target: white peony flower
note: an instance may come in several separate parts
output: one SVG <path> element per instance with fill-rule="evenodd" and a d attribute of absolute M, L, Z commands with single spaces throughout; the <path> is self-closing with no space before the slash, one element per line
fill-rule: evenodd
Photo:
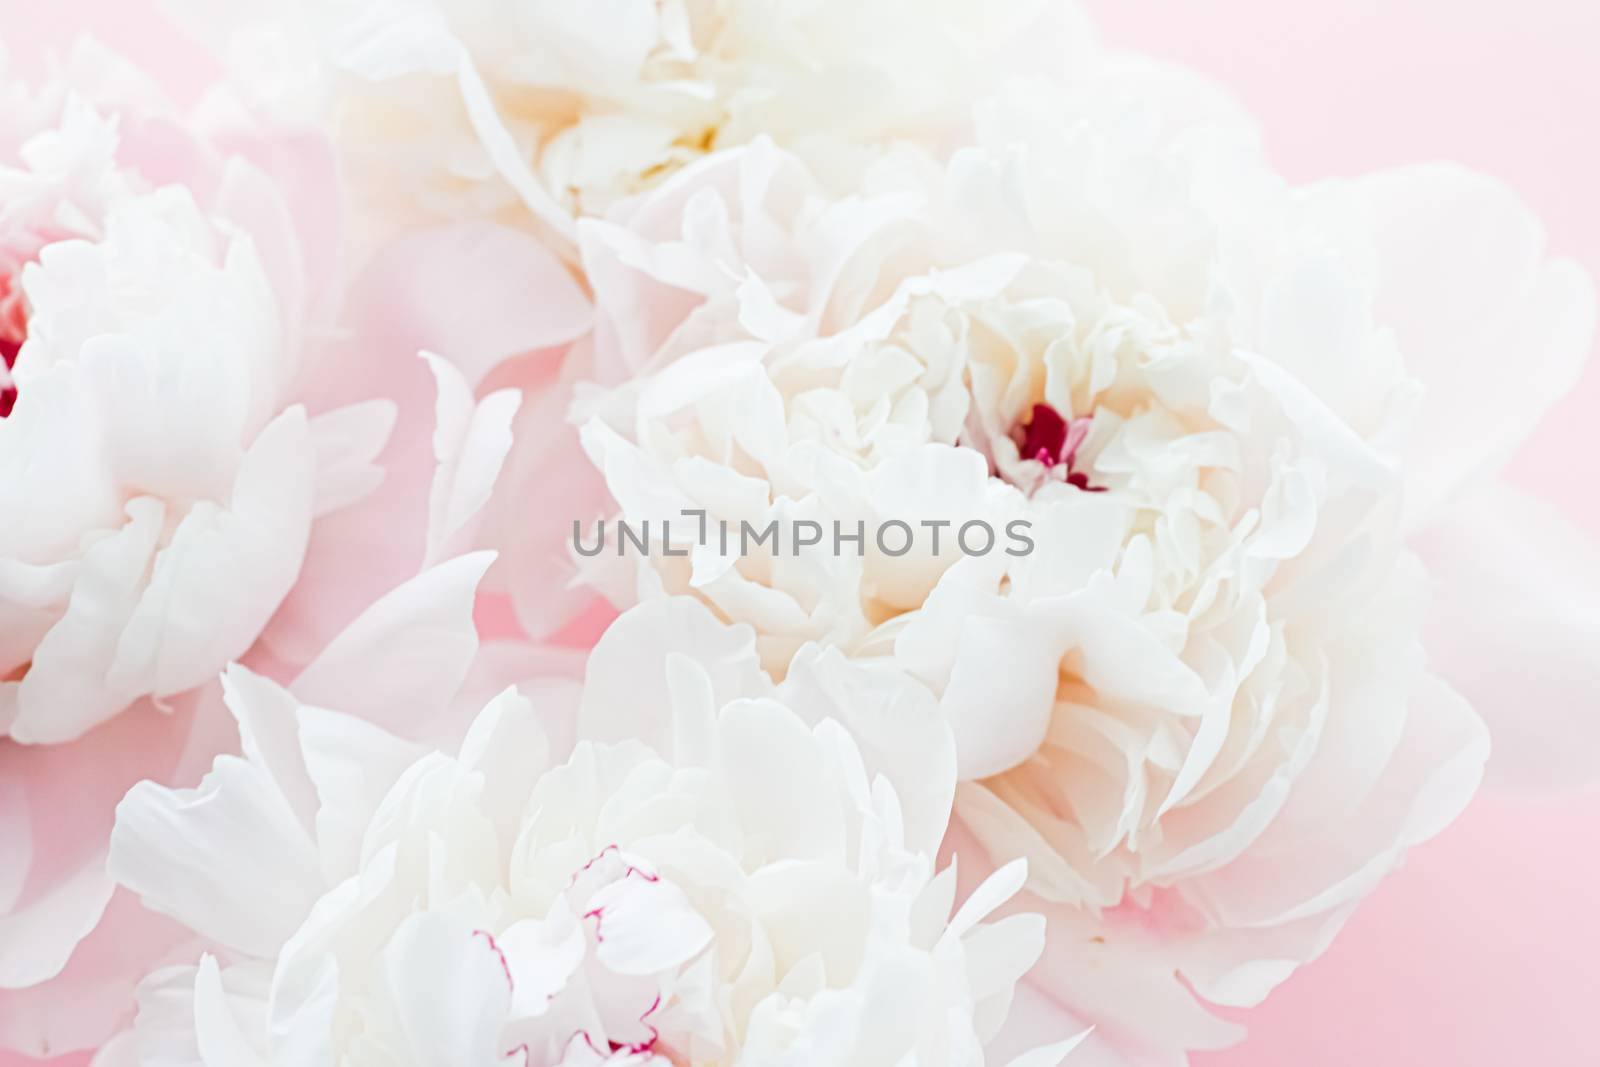
<path fill-rule="evenodd" d="M 998 58 L 1025 48 L 1067 63 L 1077 35 L 1062 33 L 1075 9 L 1028 0 L 974 6 L 961 0 L 840 0 L 693 2 L 682 0 L 487 2 L 456 0 L 343 0 L 257 7 L 175 4 L 186 22 L 231 45 L 232 66 L 259 97 L 337 118 L 357 185 L 399 209 L 456 217 L 534 218 L 558 244 L 573 238 L 571 215 L 596 212 L 710 151 L 769 135 L 840 174 L 853 174 L 862 155 L 898 141 L 936 147 L 948 139 L 965 103 L 1005 65 Z"/>
<path fill-rule="evenodd" d="M 276 181 L 281 175 L 236 155 L 258 148 L 308 175 L 329 157 L 315 137 L 287 138 L 220 122 L 203 132 L 183 125 L 135 71 L 100 48 L 84 45 L 72 51 L 54 80 L 37 91 L 4 77 L 0 123 L 0 550 L 0 875 L 0 1045 L 42 1056 L 96 1044 L 114 1024 L 133 985 L 125 972 L 159 957 L 176 940 L 167 927 L 142 921 L 133 902 L 117 897 L 103 866 L 114 806 L 128 785 L 144 776 L 182 776 L 188 754 L 207 743 L 192 690 L 250 647 L 295 580 L 315 520 L 369 489 L 392 415 L 382 401 L 308 414 L 294 388 L 300 344 L 313 318 L 325 266 L 304 215 Z"/>
<path fill-rule="evenodd" d="M 404 740 L 359 717 L 306 704 L 239 666 L 224 681 L 246 755 L 220 758 L 197 790 L 138 785 L 120 806 L 110 869 L 149 906 L 195 930 L 216 952 L 146 980 L 136 1029 L 102 1053 L 101 1063 L 242 1065 L 745 1064 L 979 1064 L 1006 1014 L 1014 984 L 1039 956 L 1043 925 L 1036 915 L 982 921 L 1023 884 L 1024 864 L 1006 865 L 955 909 L 955 869 L 934 875 L 931 850 L 946 817 L 952 780 L 948 742 L 929 696 L 840 657 L 814 651 L 804 679 L 775 689 L 759 668 L 749 630 L 722 626 L 693 601 L 648 605 L 618 621 L 593 653 L 571 753 L 562 755 L 527 698 L 511 689 L 489 701 L 460 742 L 444 748 Z M 862 749 L 834 716 L 862 719 L 922 758 L 906 792 L 867 772 Z M 439 568 L 432 595 L 459 599 L 483 571 L 465 559 Z M 1055 1064 L 1076 1039 L 1037 1050 L 1018 1064 Z M 308 681 L 325 694 L 350 649 Z M 390 632 L 399 647 L 435 637 L 431 627 Z"/>
<path fill-rule="evenodd" d="M 1409 847 L 1447 825 L 1475 789 L 1488 749 L 1481 720 L 1430 668 L 1422 643 L 1428 576 L 1407 543 L 1504 452 L 1498 411 L 1539 411 L 1569 383 L 1591 335 L 1594 297 L 1577 267 L 1543 261 L 1535 222 L 1494 182 L 1442 166 L 1293 189 L 1265 168 L 1251 132 L 1208 87 L 1172 71 L 1110 57 L 1071 80 L 1020 84 L 978 108 L 979 143 L 942 168 L 879 166 L 859 196 L 834 197 L 794 158 L 765 143 L 711 157 L 580 229 L 584 265 L 597 296 L 596 371 L 612 386 L 583 393 L 574 414 L 626 522 L 676 535 L 648 557 L 613 538 L 584 566 L 617 603 L 683 593 L 756 630 L 766 670 L 781 678 L 804 643 L 819 640 L 858 657 L 887 657 L 938 693 L 958 746 L 957 839 L 976 838 L 998 863 L 1023 855 L 1053 924 L 1040 984 L 1132 1062 L 1167 1063 L 1236 1035 L 1193 1002 L 1253 1005 L 1297 965 L 1320 952 L 1354 905 Z M 782 550 L 739 548 L 738 531 L 776 522 Z M 897 521 L 918 535 L 910 553 L 874 536 Z M 1491 361 L 1511 349 L 1530 371 L 1509 376 Z M 814 549 L 790 543 L 801 522 L 823 529 Z M 1452 645 L 1433 628 L 1428 652 L 1449 659 Z"/>
<path fill-rule="evenodd" d="M 963 0 L 735 0 L 711 3 L 664 0 L 489 2 L 454 0 L 314 0 L 216 5 L 169 0 L 183 24 L 225 49 L 234 83 L 260 106 L 314 119 L 335 129 L 358 223 L 357 249 L 386 248 L 398 234 L 440 222 L 487 223 L 535 234 L 556 255 L 575 260 L 575 217 L 596 212 L 719 148 L 770 136 L 810 161 L 833 182 L 847 188 L 873 159 L 901 151 L 941 154 L 966 137 L 967 101 L 1025 54 L 1052 66 L 1071 62 L 1089 40 L 1073 6 L 1044 0 L 1013 0 L 976 6 Z M 560 633 L 589 599 L 573 590 L 565 546 L 567 513 L 591 517 L 604 503 L 564 420 L 573 379 L 593 377 L 582 348 L 567 359 L 566 346 L 589 326 L 560 291 L 569 287 L 545 270 L 517 288 L 490 282 L 488 291 L 515 291 L 522 303 L 472 299 L 452 313 L 465 321 L 487 304 L 511 319 L 543 318 L 540 350 L 496 350 L 496 364 L 464 369 L 474 390 L 493 372 L 496 386 L 516 386 L 524 395 L 503 487 L 490 504 L 476 543 L 500 556 L 489 586 L 512 597 L 522 629 L 538 638 Z M 555 518 L 529 523 L 527 501 L 536 494 Z"/>
<path fill-rule="evenodd" d="M 237 158 L 221 165 L 215 202 L 203 210 L 188 186 L 150 187 L 142 171 L 118 161 L 116 125 L 73 97 L 59 123 L 24 143 L 19 167 L 0 169 L 0 198 L 16 274 L 8 327 L 23 335 L 11 374 L 18 400 L 0 426 L 0 511 L 12 517 L 0 532 L 0 554 L 8 573 L 0 600 L 0 732 L 24 744 L 70 742 L 141 697 L 168 698 L 198 685 L 250 646 L 295 580 L 314 519 L 359 498 L 379 476 L 369 463 L 385 442 L 393 409 L 380 400 L 311 417 L 296 401 L 302 366 L 306 272 L 283 225 L 288 209 L 265 176 Z M 43 247 L 18 249 L 29 238 Z"/>
<path fill-rule="evenodd" d="M 502 316 L 494 329 L 419 329 L 392 306 L 414 290 L 413 244 L 361 274 L 358 314 L 341 313 L 338 192 L 330 144 L 311 130 L 255 125 L 219 98 L 182 117 L 125 64 L 94 45 L 80 45 L 43 91 L 0 80 L 0 356 L 0 799 L 0 1045 L 40 1057 L 96 1045 L 130 1016 L 134 981 L 181 947 L 184 933 L 115 891 L 104 864 L 117 801 L 140 778 L 192 785 L 222 746 L 229 727 L 215 679 L 232 659 L 288 680 L 383 592 L 471 538 L 506 451 L 518 396 L 501 390 L 477 402 L 454 364 L 415 358 L 422 339 L 470 366 L 484 342 L 520 347 L 526 320 Z M 513 286 L 539 270 L 565 275 L 546 253 L 463 229 L 428 236 L 429 298 L 459 309 L 459 290 L 479 291 L 485 273 Z M 417 689 L 414 665 L 390 671 Z M 399 409 L 403 434 L 385 447 Z"/>

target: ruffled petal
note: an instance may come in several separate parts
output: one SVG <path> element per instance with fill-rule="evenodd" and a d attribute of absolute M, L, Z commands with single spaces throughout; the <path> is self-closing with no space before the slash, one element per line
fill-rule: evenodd
<path fill-rule="evenodd" d="M 1600 665 L 1594 653 L 1600 646 L 1600 545 L 1547 503 L 1497 481 L 1487 481 L 1449 503 L 1413 540 L 1428 566 L 1434 594 L 1423 638 L 1431 665 L 1466 697 L 1488 724 L 1492 743 L 1487 780 L 1504 785 L 1552 787 L 1589 782 L 1600 772 Z"/>

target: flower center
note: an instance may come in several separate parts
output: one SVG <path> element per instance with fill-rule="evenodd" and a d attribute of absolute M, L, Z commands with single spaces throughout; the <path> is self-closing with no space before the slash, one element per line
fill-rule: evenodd
<path fill-rule="evenodd" d="M 0 277 L 0 361 L 4 361 L 0 373 L 0 419 L 9 416 L 13 409 L 18 396 L 11 373 L 27 333 L 26 315 L 20 292 L 16 291 L 10 278 Z"/>
<path fill-rule="evenodd" d="M 1011 438 L 1017 443 L 1021 459 L 1036 461 L 1045 468 L 1048 476 L 1059 478 L 1083 491 L 1103 492 L 1106 487 L 1090 485 L 1087 473 L 1074 469 L 1078 450 L 1087 436 L 1093 420 L 1093 415 L 1080 418 L 1065 418 L 1049 404 L 1038 403 L 1033 406 L 1027 422 L 1013 429 Z"/>

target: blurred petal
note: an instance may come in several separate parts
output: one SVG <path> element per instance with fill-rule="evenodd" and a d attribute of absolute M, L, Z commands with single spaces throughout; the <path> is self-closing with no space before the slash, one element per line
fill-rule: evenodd
<path fill-rule="evenodd" d="M 438 1067 L 475 1067 L 498 1062 L 503 1050 L 498 1047 L 499 1030 L 509 1005 L 510 991 L 504 964 L 488 941 L 439 912 L 409 916 L 400 926 L 382 954 L 384 995 L 393 1004 L 409 1045 L 420 1061 Z"/>
<path fill-rule="evenodd" d="M 448 548 L 467 549 L 480 512 L 489 499 L 512 442 L 511 424 L 522 399 L 516 390 L 502 389 L 476 402 L 466 381 L 454 366 L 426 351 L 422 356 L 435 376 L 438 392 L 433 446 L 438 465 L 430 493 L 426 562 L 430 565 L 449 554 Z"/>
<path fill-rule="evenodd" d="M 493 559 L 493 553 L 472 553 L 437 565 L 385 595 L 348 627 L 289 686 L 303 702 L 357 715 L 400 735 L 412 736 L 450 705 L 450 699 L 465 678 L 479 646 L 472 613 L 478 584 Z"/>
<path fill-rule="evenodd" d="M 565 420 L 572 398 L 570 385 L 559 380 L 541 387 L 524 387 L 524 400 L 514 424 L 515 442 L 495 494 L 485 511 L 483 540 L 502 553 L 496 572 L 504 572 L 503 584 L 509 588 L 518 621 L 527 635 L 540 640 L 558 631 L 598 598 L 594 590 L 579 583 L 571 549 L 573 523 L 581 523 L 587 538 L 594 522 L 607 515 L 612 505 L 602 476 L 584 455 L 577 430 Z"/>
<path fill-rule="evenodd" d="M 13 990 L 38 984 L 60 973 L 75 946 L 95 928 L 110 900 L 114 886 L 105 870 L 102 852 L 33 904 L 0 916 L 0 989 Z"/>
<path fill-rule="evenodd" d="M 212 678 L 220 665 L 247 652 L 297 578 L 310 531 L 314 501 L 313 448 L 303 409 L 291 408 L 265 428 L 242 459 L 230 501 L 225 509 L 196 505 L 179 524 L 157 556 L 152 574 L 123 632 L 108 678 L 111 685 L 167 697 L 192 688 Z"/>
<path fill-rule="evenodd" d="M 1493 745 L 1487 772 L 1491 784 L 1527 786 L 1567 786 L 1592 781 L 1600 771 L 1600 568 L 1600 545 L 1546 502 L 1497 481 L 1486 481 L 1450 504 L 1414 538 L 1434 581 L 1434 599 L 1423 637 L 1431 666 L 1461 692 L 1488 724 Z"/>
<path fill-rule="evenodd" d="M 671 753 L 669 718 L 660 714 L 661 709 L 673 707 L 669 661 L 676 652 L 686 655 L 704 670 L 711 683 L 713 707 L 737 697 L 761 695 L 771 687 L 755 657 L 753 633 L 746 626 L 731 627 L 719 622 L 703 604 L 685 597 L 643 604 L 620 617 L 608 628 L 589 656 L 579 722 L 580 736 L 588 740 L 616 742 L 633 738 Z"/>
<path fill-rule="evenodd" d="M 43 1057 L 96 1046 L 115 1028 L 132 1024 L 135 988 L 152 968 L 180 958 L 191 958 L 198 940 L 175 923 L 142 907 L 133 894 L 121 889 L 111 899 L 94 931 L 75 949 L 65 968 L 49 981 L 26 989 L 6 990 L 0 997 L 0 1046 Z"/>
<path fill-rule="evenodd" d="M 1360 180 L 1359 187 L 1369 197 L 1378 261 L 1376 320 L 1394 330 L 1406 369 L 1424 385 L 1423 405 L 1411 432 L 1409 518 L 1423 522 L 1458 486 L 1502 464 L 1550 406 L 1572 387 L 1588 355 L 1595 322 L 1595 287 L 1583 270 L 1568 260 L 1545 260 L 1544 233 L 1536 217 L 1510 189 L 1494 179 L 1446 164 L 1392 170 Z M 1506 359 L 1514 358 L 1514 370 L 1508 374 Z"/>
<path fill-rule="evenodd" d="M 261 767 L 230 756 L 222 756 L 196 790 L 170 790 L 145 781 L 134 787 L 118 808 L 108 867 L 116 881 L 138 893 L 148 908 L 163 914 L 181 917 L 190 928 L 219 944 L 243 953 L 270 957 L 298 926 L 320 893 L 320 865 L 312 840 L 270 774 Z"/>
<path fill-rule="evenodd" d="M 397 416 L 396 404 L 386 399 L 376 399 L 352 405 L 312 418 L 310 425 L 316 456 L 317 479 L 315 512 L 318 517 L 348 506 L 372 492 L 383 480 L 384 472 L 376 460 L 386 445 Z"/>
<path fill-rule="evenodd" d="M 429 230 L 402 238 L 383 252 L 366 284 L 377 284 L 386 294 L 392 329 L 405 331 L 413 343 L 413 352 L 393 354 L 400 359 L 424 349 L 436 352 L 456 366 L 475 389 L 498 364 L 512 357 L 568 343 L 588 330 L 592 316 L 588 299 L 568 269 L 540 243 L 517 230 L 478 221 Z"/>

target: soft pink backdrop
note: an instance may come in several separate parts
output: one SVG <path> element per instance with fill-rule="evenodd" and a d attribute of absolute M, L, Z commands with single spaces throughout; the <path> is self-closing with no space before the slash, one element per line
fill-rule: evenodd
<path fill-rule="evenodd" d="M 1319 5 L 1266 0 L 1088 0 L 1110 40 L 1191 64 L 1227 85 L 1260 119 L 1277 166 L 1292 178 L 1307 179 L 1432 158 L 1457 159 L 1509 181 L 1547 221 L 1552 246 L 1600 275 L 1600 73 L 1593 52 L 1600 35 L 1600 5 L 1591 0 L 1326 0 Z M 1502 1067 L 1525 1064 L 1558 1067 L 1600 1064 L 1600 918 L 1592 888 L 1600 879 L 1600 787 L 1554 796 L 1483 794 L 1443 837 L 1415 851 L 1406 867 L 1381 887 L 1324 957 L 1301 971 L 1251 1017 L 1252 1036 L 1236 1050 L 1194 1058 L 1196 1067 Z M 151 15 L 151 0 L 0 0 L 0 34 L 15 60 L 32 67 L 40 50 L 83 26 L 164 75 L 185 96 L 204 80 L 203 68 L 172 63 L 166 28 Z M 1557 502 L 1600 538 L 1600 360 L 1579 387 L 1511 464 L 1518 483 Z M 27 1064 L 0 1054 L 0 1067 Z"/>

